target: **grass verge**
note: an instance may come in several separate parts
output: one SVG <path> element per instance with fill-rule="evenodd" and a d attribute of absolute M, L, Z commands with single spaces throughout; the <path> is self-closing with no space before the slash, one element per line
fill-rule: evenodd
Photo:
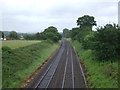
<path fill-rule="evenodd" d="M 58 44 L 54 44 L 46 41 L 41 42 L 43 43 L 38 43 L 24 47 L 18 48 L 13 50 L 11 49 L 3 51 L 2 60 L 2 74 L 3 78 L 2 76 L 3 81 L 2 86 L 4 88 L 19 88 L 21 83 L 22 83 L 23 80 L 38 68 L 51 54 L 52 53 L 55 51 L 58 46 Z"/>
<path fill-rule="evenodd" d="M 88 84 L 89 88 L 118 88 L 118 83 L 117 81 L 118 77 L 117 79 L 118 73 L 118 62 L 112 62 L 110 61 L 102 62 L 95 60 L 93 53 L 92 55 L 92 50 L 85 50 L 83 49 L 81 44 L 77 41 L 72 41 L 73 46 L 75 47 L 81 61 L 82 65 L 86 66 L 85 67 L 85 69 L 84 69 Z"/>

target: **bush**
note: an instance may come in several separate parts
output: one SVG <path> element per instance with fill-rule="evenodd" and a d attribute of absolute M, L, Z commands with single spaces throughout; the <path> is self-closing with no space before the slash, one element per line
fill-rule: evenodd
<path fill-rule="evenodd" d="M 104 28 L 100 27 L 102 28 L 98 28 L 98 29 L 94 34 L 94 38 L 91 40 L 95 43 L 93 43 L 93 47 L 90 49 L 93 49 L 95 55 L 98 60 L 113 60 L 111 59 L 115 60 L 115 59 L 117 60 L 119 56 L 119 52 L 116 50 L 120 50 L 120 46 L 119 44 L 120 38 L 117 38 L 120 36 L 120 32 L 116 27 L 112 26 L 113 27 L 108 27 L 108 26 L 107 24 Z"/>
<path fill-rule="evenodd" d="M 90 32 L 92 33 L 87 34 L 84 39 L 82 43 L 83 48 L 86 49 L 91 49 L 93 47 L 93 43 L 94 43 L 92 39 L 94 38 L 94 32 Z"/>

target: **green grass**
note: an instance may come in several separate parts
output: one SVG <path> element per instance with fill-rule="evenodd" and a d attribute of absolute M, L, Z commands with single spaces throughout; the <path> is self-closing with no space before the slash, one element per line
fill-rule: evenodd
<path fill-rule="evenodd" d="M 3 88 L 16 88 L 20 87 L 21 84 L 23 80 L 27 77 L 33 72 L 40 66 L 41 66 L 44 61 L 52 54 L 50 53 L 53 53 L 58 46 L 58 44 L 54 44 L 46 41 L 41 42 L 43 43 L 38 43 L 24 47 L 18 48 L 13 50 L 13 49 L 7 51 L 3 51 L 2 62 L 2 66 L 3 70 L 2 71 L 3 75 L 2 79 L 3 77 L 3 84 L 2 82 Z"/>
<path fill-rule="evenodd" d="M 2 42 L 2 46 L 7 46 L 11 48 L 11 49 L 15 49 L 21 47 L 27 46 L 33 44 L 40 42 L 42 41 L 39 41 L 35 40 L 37 41 L 33 40 L 5 40 L 3 41 Z"/>
<path fill-rule="evenodd" d="M 118 88 L 117 78 L 118 72 L 118 62 L 115 61 L 115 62 L 108 61 L 104 62 L 102 62 L 95 60 L 93 53 L 92 55 L 92 50 L 86 50 L 82 49 L 82 45 L 77 41 L 73 41 L 72 43 L 74 47 L 75 46 L 77 52 L 79 56 L 81 61 L 85 66 L 86 70 L 85 70 L 86 72 L 85 73 L 87 77 L 88 86 L 91 88 Z"/>

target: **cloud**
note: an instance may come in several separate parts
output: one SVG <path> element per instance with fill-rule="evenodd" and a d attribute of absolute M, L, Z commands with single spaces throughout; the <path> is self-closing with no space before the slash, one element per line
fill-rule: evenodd
<path fill-rule="evenodd" d="M 3 13 L 3 23 L 2 21 L 3 30 L 15 30 L 19 32 L 40 32 L 42 31 L 49 26 L 56 26 L 61 33 L 62 29 L 67 28 L 72 29 L 70 28 L 76 27 L 76 22 L 77 18 L 82 16 L 86 14 L 94 16 L 96 21 L 97 21 L 98 25 L 103 25 L 106 23 L 113 22 L 117 23 L 117 13 L 118 0 L 96 0 L 2 0 L 1 4 Z"/>

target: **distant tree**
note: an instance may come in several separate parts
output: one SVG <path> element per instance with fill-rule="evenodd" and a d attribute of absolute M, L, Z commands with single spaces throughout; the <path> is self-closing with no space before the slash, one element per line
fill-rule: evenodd
<path fill-rule="evenodd" d="M 71 28 L 73 29 L 69 32 L 71 32 L 70 35 L 73 40 L 76 40 L 76 36 L 78 32 L 79 28 Z"/>
<path fill-rule="evenodd" d="M 2 37 L 4 40 L 5 37 L 3 31 L 2 33 Z"/>
<path fill-rule="evenodd" d="M 0 33 L 0 38 L 4 39 L 4 34 L 1 30 Z"/>
<path fill-rule="evenodd" d="M 26 34 L 23 36 L 25 40 L 30 40 L 30 35 L 28 34 Z"/>
<path fill-rule="evenodd" d="M 25 40 L 39 40 L 37 39 L 35 34 L 26 34 L 23 36 Z"/>
<path fill-rule="evenodd" d="M 9 37 L 16 40 L 19 39 L 19 34 L 18 36 L 17 32 L 13 31 L 11 31 L 8 36 Z"/>
<path fill-rule="evenodd" d="M 35 39 L 40 40 L 40 33 L 38 31 L 35 35 Z"/>
<path fill-rule="evenodd" d="M 58 33 L 58 31 L 56 27 L 52 26 L 49 27 L 44 30 L 44 32 L 49 32 Z"/>
<path fill-rule="evenodd" d="M 83 16 L 78 18 L 77 22 L 77 26 L 78 25 L 81 27 L 90 27 L 92 31 L 92 26 L 97 25 L 95 19 L 94 21 L 94 17 L 93 16 L 85 15 Z"/>
<path fill-rule="evenodd" d="M 61 36 L 59 32 L 58 34 L 58 31 L 56 27 L 51 26 L 47 28 L 46 28 L 43 33 L 42 33 L 45 40 L 48 39 L 49 39 L 55 42 L 59 42 L 57 41 L 60 40 L 62 36 Z"/>
<path fill-rule="evenodd" d="M 70 36 L 70 30 L 66 28 L 64 29 L 63 30 L 63 37 L 69 38 Z"/>
<path fill-rule="evenodd" d="M 49 39 L 53 41 L 56 42 L 60 39 L 59 38 L 56 33 L 55 35 L 53 32 L 49 32 L 45 34 L 48 40 Z"/>
<path fill-rule="evenodd" d="M 78 28 L 72 28 L 71 32 L 70 30 L 70 35 L 73 40 L 77 40 L 82 43 L 83 43 L 84 39 L 86 36 L 87 35 L 93 31 L 88 30 L 90 29 L 86 27 L 85 28 L 81 27 Z"/>
<path fill-rule="evenodd" d="M 41 32 L 40 35 L 40 40 L 46 40 L 47 39 L 47 35 L 46 37 L 45 32 Z"/>

